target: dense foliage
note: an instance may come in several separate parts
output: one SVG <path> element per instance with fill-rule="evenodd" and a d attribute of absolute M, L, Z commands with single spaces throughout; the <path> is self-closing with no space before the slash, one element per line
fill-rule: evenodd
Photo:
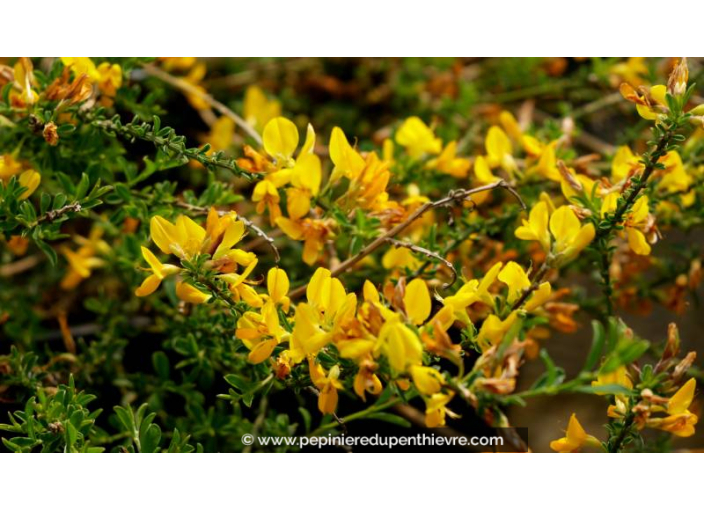
<path fill-rule="evenodd" d="M 506 428 L 511 450 L 667 451 L 695 433 L 698 419 L 694 392 L 702 374 L 694 353 L 681 350 L 678 326 L 643 331 L 623 319 L 634 314 L 694 313 L 701 274 L 701 249 L 696 242 L 704 211 L 704 106 L 698 93 L 702 63 L 683 59 L 376 59 L 214 60 L 187 58 L 123 59 L 65 58 L 10 58 L 0 65 L 0 366 L 0 433 L 7 451 L 156 452 L 292 450 L 293 446 L 262 447 L 242 444 L 241 435 L 290 436 L 338 434 L 366 422 L 372 430 L 450 427 L 455 435 L 508 426 L 511 408 L 530 405 L 535 397 L 586 394 L 603 403 L 597 429 L 586 431 L 570 408 L 540 420 L 565 427 L 565 436 L 548 444 L 527 443 Z M 592 345 L 572 369 L 558 367 L 550 347 L 591 324 Z M 542 364 L 541 376 L 528 380 L 520 372 L 527 364 Z"/>

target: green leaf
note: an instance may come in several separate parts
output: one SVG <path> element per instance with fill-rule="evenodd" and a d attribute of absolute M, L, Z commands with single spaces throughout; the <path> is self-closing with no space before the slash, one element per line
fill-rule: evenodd
<path fill-rule="evenodd" d="M 40 205 L 40 215 L 44 215 L 49 209 L 51 205 L 51 201 L 52 199 L 50 194 L 49 196 L 49 194 L 45 192 L 41 194 Z"/>
<path fill-rule="evenodd" d="M 133 411 L 130 407 L 126 408 L 119 406 L 114 406 L 114 410 L 122 427 L 122 430 L 131 434 L 134 434 L 136 430 Z"/>
<path fill-rule="evenodd" d="M 58 258 L 56 252 L 47 243 L 40 239 L 34 238 L 36 244 L 48 258 L 52 266 L 56 266 L 58 262 Z"/>
<path fill-rule="evenodd" d="M 78 432 L 76 428 L 71 421 L 66 421 L 64 424 L 66 432 L 66 443 L 67 451 L 75 451 L 75 444 L 77 440 L 78 436 Z"/>
<path fill-rule="evenodd" d="M 65 136 L 75 131 L 76 127 L 72 124 L 68 123 L 65 123 L 58 126 L 57 127 L 57 133 L 61 136 Z"/>
<path fill-rule="evenodd" d="M 152 422 L 141 435 L 140 433 L 140 441 L 141 447 L 140 451 L 143 453 L 155 453 L 158 449 L 161 439 L 162 433 L 160 427 Z"/>
<path fill-rule="evenodd" d="M 601 322 L 596 320 L 592 321 L 593 336 L 592 345 L 587 357 L 582 371 L 587 372 L 593 370 L 597 364 L 602 354 L 606 338 L 605 330 Z"/>
<path fill-rule="evenodd" d="M 59 209 L 65 205 L 67 201 L 67 196 L 63 193 L 58 193 L 54 198 L 53 204 L 53 208 L 55 209 Z"/>
<path fill-rule="evenodd" d="M 157 373 L 162 380 L 169 380 L 170 371 L 169 360 L 165 353 L 161 351 L 157 351 L 153 353 L 152 358 L 153 365 Z"/>
<path fill-rule="evenodd" d="M 229 374 L 224 377 L 226 381 L 230 385 L 244 393 L 248 392 L 250 390 L 251 384 L 246 381 L 238 375 L 234 374 Z"/>
<path fill-rule="evenodd" d="M 89 177 L 86 173 L 82 173 L 81 179 L 76 189 L 75 196 L 75 200 L 78 201 L 82 200 L 85 196 L 88 190 L 90 183 Z"/>

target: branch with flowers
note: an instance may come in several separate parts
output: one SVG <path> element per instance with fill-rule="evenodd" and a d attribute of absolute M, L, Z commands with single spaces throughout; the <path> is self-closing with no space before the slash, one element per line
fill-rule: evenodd
<path fill-rule="evenodd" d="M 79 58 L 41 59 L 18 58 L 0 66 L 0 226 L 2 239 L 0 328 L 10 341 L 0 355 L 0 402 L 8 404 L 9 421 L 0 425 L 4 446 L 13 451 L 258 451 L 261 445 L 243 445 L 240 437 L 353 434 L 362 421 L 388 431 L 404 427 L 466 435 L 491 427 L 505 437 L 507 450 L 604 451 L 672 450 L 680 438 L 696 438 L 698 370 L 695 351 L 683 346 L 675 323 L 651 331 L 626 316 L 660 307 L 686 313 L 701 281 L 701 247 L 662 241 L 663 255 L 651 248 L 668 233 L 694 232 L 704 211 L 702 105 L 697 105 L 686 59 L 668 63 L 668 84 L 646 86 L 646 77 L 659 74 L 642 60 L 575 62 L 600 82 L 544 61 L 545 83 L 528 85 L 518 72 L 518 89 L 502 90 L 519 64 L 482 60 L 474 94 L 458 70 L 428 79 L 423 70 L 414 78 L 432 94 L 450 94 L 454 101 L 431 101 L 398 88 L 406 80 L 390 74 L 385 87 L 357 95 L 364 84 L 302 76 L 277 97 L 254 82 L 234 93 L 220 76 L 248 63 L 184 58 L 98 59 Z M 600 418 L 582 425 L 572 410 L 540 418 L 566 431 L 553 441 L 520 438 L 514 431 L 539 396 L 570 403 L 576 394 L 587 395 Z M 355 97 L 362 112 L 372 98 L 388 93 L 413 105 L 397 109 L 392 100 L 378 119 L 316 100 L 320 92 Z M 592 344 L 568 359 L 559 347 L 592 318 Z M 625 131 L 588 134 L 590 117 L 610 114 Z M 483 66 L 507 66 L 503 85 Z M 412 72 L 389 61 L 388 73 Z M 557 92 L 565 95 L 558 106 L 549 98 Z M 558 82 L 548 73 L 567 72 Z"/>

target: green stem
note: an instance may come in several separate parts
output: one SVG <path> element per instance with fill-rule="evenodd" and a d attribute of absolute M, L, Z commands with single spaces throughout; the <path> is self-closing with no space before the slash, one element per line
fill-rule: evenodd
<path fill-rule="evenodd" d="M 209 155 L 197 148 L 186 148 L 183 137 L 173 135 L 168 137 L 159 135 L 153 128 L 151 124 L 144 122 L 140 125 L 129 123 L 124 124 L 112 120 L 100 119 L 91 120 L 92 125 L 109 134 L 116 134 L 128 139 L 139 139 L 153 143 L 158 148 L 162 149 L 174 157 L 186 160 L 196 160 L 204 166 L 227 169 L 237 175 L 251 180 L 255 179 L 256 175 L 245 171 L 238 166 L 235 159 L 215 157 Z"/>
<path fill-rule="evenodd" d="M 610 453 L 619 453 L 622 447 L 624 441 L 632 429 L 635 417 L 634 413 L 629 411 L 623 421 L 621 429 L 618 436 L 613 440 L 609 439 L 607 446 L 607 451 Z"/>

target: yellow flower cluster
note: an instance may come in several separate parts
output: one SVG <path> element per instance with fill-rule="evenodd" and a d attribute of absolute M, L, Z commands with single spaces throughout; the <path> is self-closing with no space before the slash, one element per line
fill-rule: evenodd
<path fill-rule="evenodd" d="M 179 215 L 174 224 L 160 216 L 152 217 L 150 224 L 151 239 L 165 255 L 175 255 L 178 259 L 189 261 L 199 255 L 208 254 L 207 268 L 218 273 L 218 277 L 229 283 L 233 292 L 244 299 L 250 294 L 245 279 L 257 263 L 255 254 L 233 247 L 244 237 L 245 226 L 233 212 L 222 216 L 213 207 L 209 213 L 204 228 L 185 215 Z M 154 292 L 166 277 L 181 273 L 181 268 L 175 265 L 162 263 L 154 253 L 146 247 L 142 247 L 142 253 L 150 268 L 151 273 L 135 292 L 137 296 L 144 297 Z M 198 304 L 211 300 L 212 294 L 201 290 L 183 281 L 179 281 L 176 286 L 176 292 L 179 298 L 189 303 Z M 235 273 L 239 267 L 245 268 L 242 274 Z"/>

